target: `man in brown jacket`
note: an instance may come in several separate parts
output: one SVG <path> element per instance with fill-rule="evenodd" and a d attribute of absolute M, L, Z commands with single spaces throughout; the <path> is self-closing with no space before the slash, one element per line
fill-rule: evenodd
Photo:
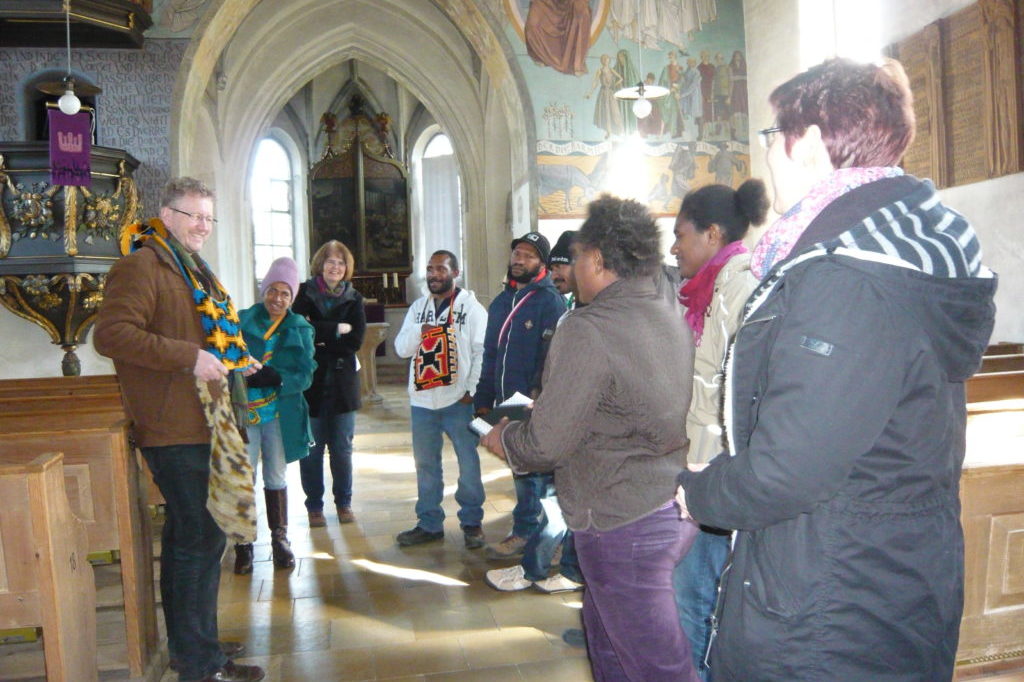
<path fill-rule="evenodd" d="M 211 435 L 197 391 L 196 380 L 223 381 L 244 352 L 244 345 L 212 343 L 203 326 L 212 322 L 200 312 L 200 299 L 230 310 L 230 299 L 197 253 L 214 229 L 213 192 L 198 180 L 177 177 L 164 186 L 159 217 L 136 227 L 136 250 L 111 267 L 95 329 L 94 344 L 98 352 L 113 359 L 137 443 L 167 504 L 161 551 L 161 592 L 172 668 L 178 671 L 182 680 L 255 681 L 265 676 L 259 667 L 238 665 L 229 659 L 243 652 L 243 645 L 217 642 L 217 602 L 221 559 L 226 543 L 225 535 L 206 508 L 210 469 Z M 213 321 L 213 332 L 221 331 L 221 322 Z"/>

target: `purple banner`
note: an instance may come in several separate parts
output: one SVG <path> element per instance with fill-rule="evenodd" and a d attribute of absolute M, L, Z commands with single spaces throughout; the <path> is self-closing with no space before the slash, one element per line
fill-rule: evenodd
<path fill-rule="evenodd" d="M 85 112 L 72 115 L 67 115 L 56 109 L 50 109 L 48 115 L 50 136 L 49 140 L 51 181 L 55 185 L 91 186 L 90 166 L 91 136 L 90 114 Z"/>

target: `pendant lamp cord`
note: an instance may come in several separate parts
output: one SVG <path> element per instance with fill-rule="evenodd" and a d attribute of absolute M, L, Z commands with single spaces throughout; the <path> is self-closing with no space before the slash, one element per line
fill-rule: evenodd
<path fill-rule="evenodd" d="M 67 74 L 69 78 L 71 75 L 71 58 L 70 35 L 70 0 L 65 0 L 64 5 L 66 20 L 66 43 L 67 65 Z"/>

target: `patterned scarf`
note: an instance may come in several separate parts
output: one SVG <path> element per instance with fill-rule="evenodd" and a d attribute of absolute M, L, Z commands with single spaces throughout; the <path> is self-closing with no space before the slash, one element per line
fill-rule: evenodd
<path fill-rule="evenodd" d="M 344 294 L 349 284 L 349 282 L 343 280 L 334 288 L 329 287 L 322 275 L 319 275 L 314 279 L 319 292 L 325 297 L 334 298 L 339 298 Z"/>
<path fill-rule="evenodd" d="M 700 346 L 704 325 L 705 318 L 714 293 L 715 282 L 720 271 L 733 256 L 748 252 L 740 239 L 728 244 L 717 252 L 712 258 L 708 260 L 694 276 L 681 286 L 679 293 L 679 302 L 686 308 L 685 319 L 693 334 L 695 346 Z"/>
<path fill-rule="evenodd" d="M 208 489 L 207 509 L 232 543 L 252 543 L 256 534 L 256 515 L 253 471 L 242 434 L 247 417 L 248 399 L 244 380 L 239 371 L 228 371 L 227 382 L 196 380 L 197 391 L 211 435 L 211 465 Z M 229 295 L 205 262 L 196 254 L 189 253 L 169 232 L 159 218 L 151 218 L 145 223 L 137 223 L 124 228 L 120 240 L 122 253 L 134 252 L 149 240 L 170 253 L 193 292 L 193 299 L 206 336 L 207 350 L 215 355 L 230 370 L 239 370 L 248 367 L 251 361 L 242 336 L 238 316 Z"/>
<path fill-rule="evenodd" d="M 761 281 L 775 265 L 785 259 L 811 222 L 830 204 L 839 197 L 860 186 L 882 179 L 903 175 L 903 170 L 897 167 L 839 168 L 814 185 L 805 197 L 782 216 L 766 230 L 751 253 L 751 272 Z"/>

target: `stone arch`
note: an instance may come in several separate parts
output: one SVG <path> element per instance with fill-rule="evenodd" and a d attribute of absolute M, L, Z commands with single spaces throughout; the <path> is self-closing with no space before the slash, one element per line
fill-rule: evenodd
<path fill-rule="evenodd" d="M 495 290 L 504 270 L 507 241 L 506 197 L 510 189 L 528 179 L 535 139 L 531 106 L 523 78 L 496 17 L 469 0 L 292 0 L 288 3 L 258 3 L 254 0 L 224 0 L 205 15 L 187 52 L 176 84 L 171 136 L 173 169 L 177 174 L 202 165 L 217 151 L 193 144 L 195 123 L 187 113 L 212 100 L 219 150 L 216 176 L 221 224 L 236 226 L 218 235 L 217 261 L 229 283 L 251 281 L 245 200 L 250 148 L 293 94 L 317 74 L 348 59 L 358 59 L 390 75 L 425 104 L 452 139 L 462 173 L 469 276 L 477 285 Z"/>

